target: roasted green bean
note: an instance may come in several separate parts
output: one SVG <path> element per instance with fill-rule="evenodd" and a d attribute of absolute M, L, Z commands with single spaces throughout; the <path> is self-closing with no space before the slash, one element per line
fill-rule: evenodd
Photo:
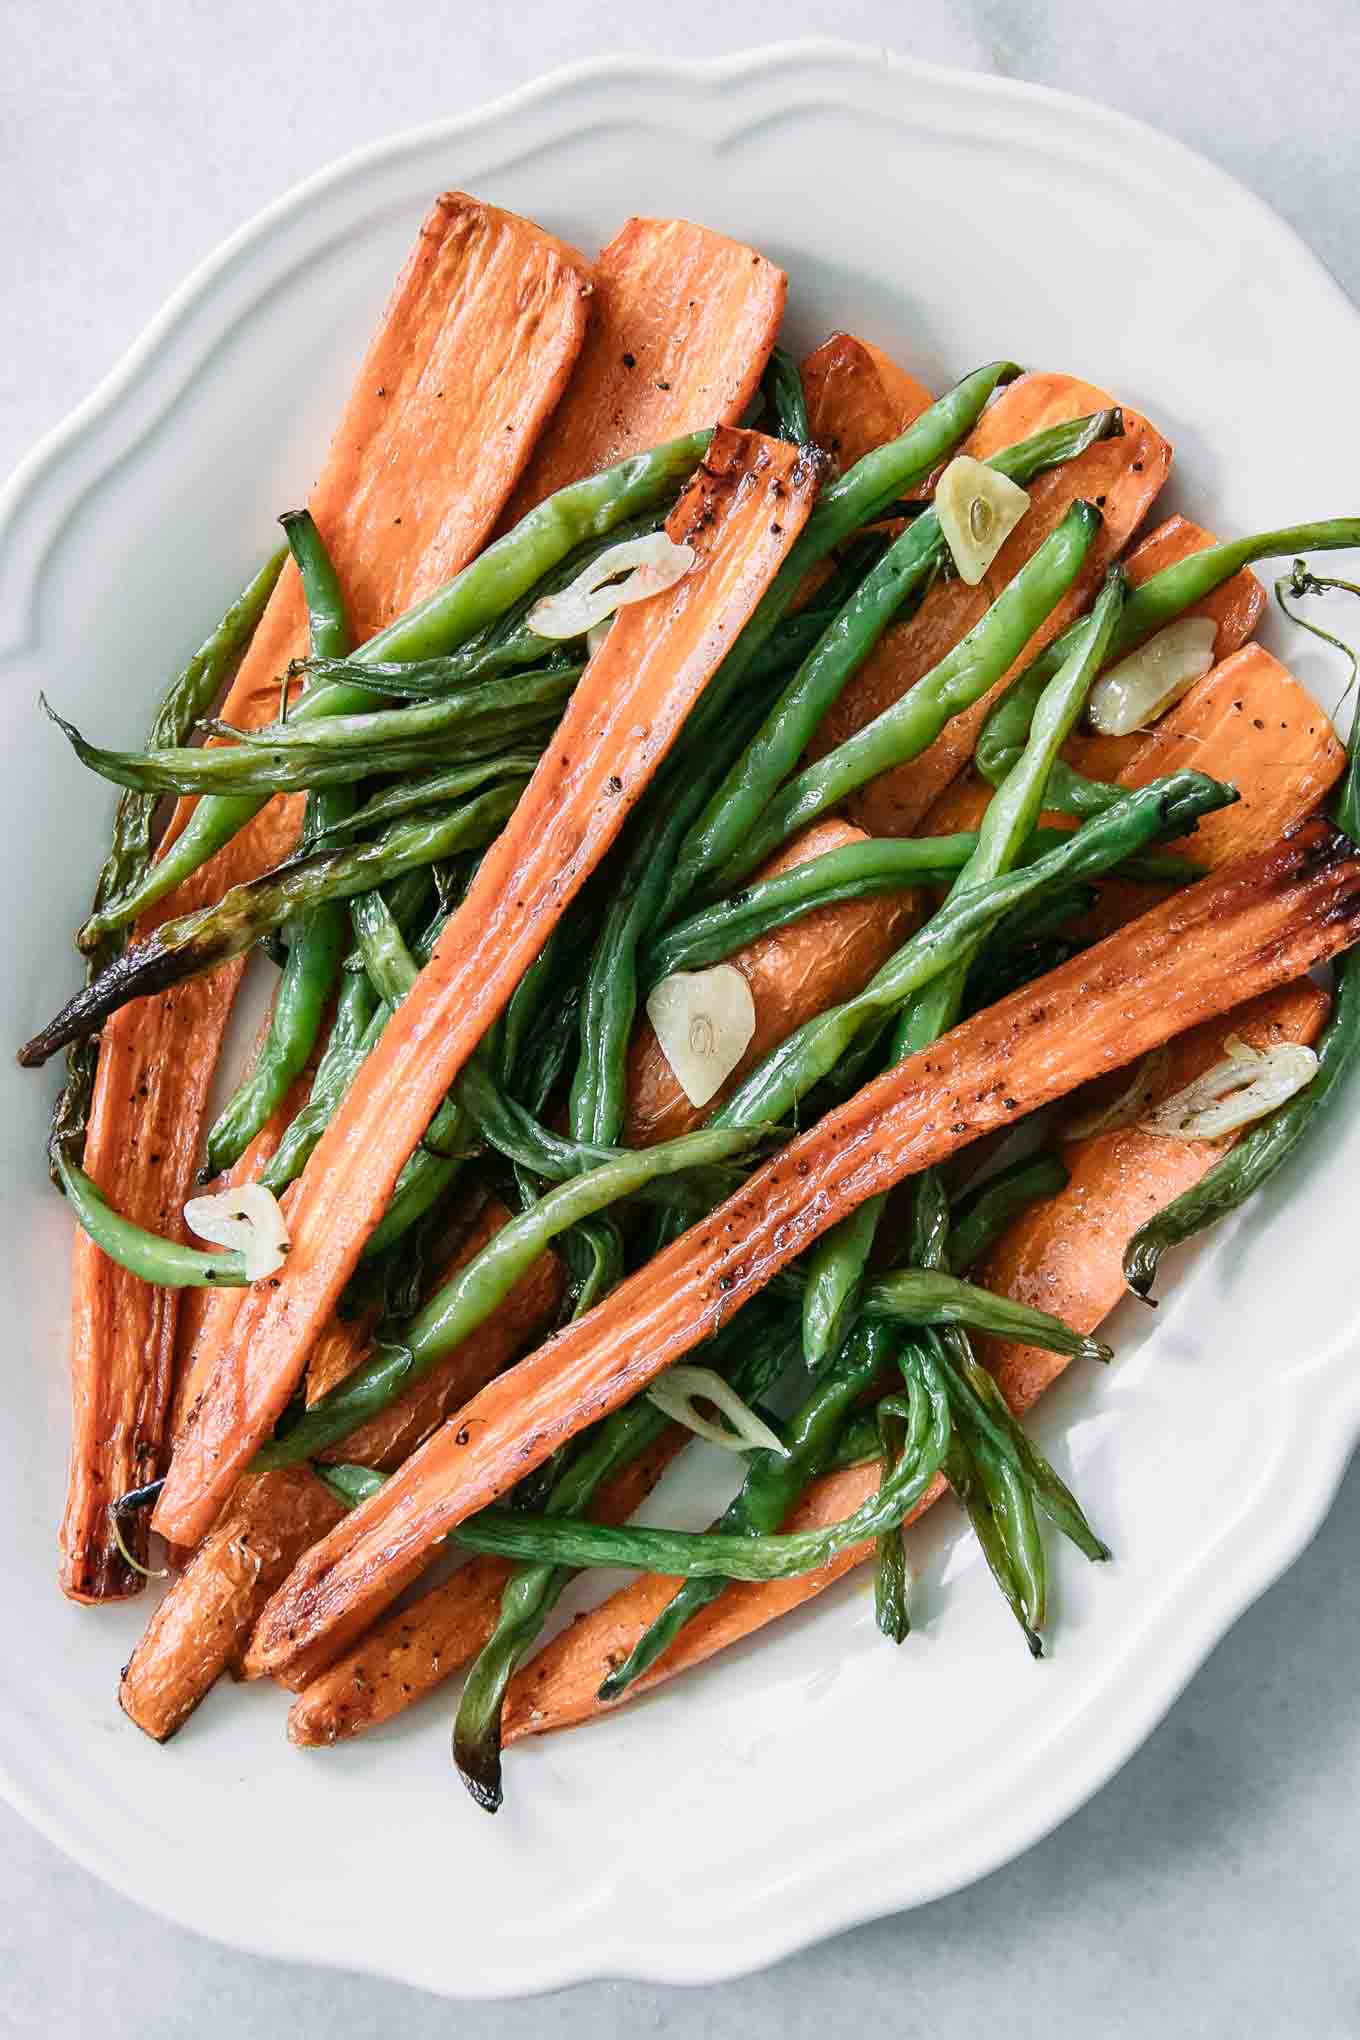
<path fill-rule="evenodd" d="M 689 475 L 706 450 L 711 434 L 705 430 L 628 458 L 551 495 L 435 593 L 369 640 L 355 656 L 360 664 L 378 665 L 445 655 L 501 615 L 579 544 L 616 529 L 621 523 L 666 499 Z M 200 802 L 188 826 L 154 868 L 86 924 L 86 936 L 125 924 L 171 890 L 248 823 L 263 803 L 264 795 L 234 794 Z M 293 721 L 312 720 L 379 707 L 381 698 L 361 686 L 339 683 L 316 688 L 298 704 Z"/>
<path fill-rule="evenodd" d="M 771 416 L 772 435 L 801 446 L 811 440 L 811 431 L 805 395 L 797 363 L 784 349 L 775 346 L 771 352 L 760 384 Z"/>
<path fill-rule="evenodd" d="M 756 811 L 747 813 L 740 842 L 721 866 L 709 866 L 709 891 L 718 892 L 734 887 L 790 837 L 867 782 L 921 754 L 952 717 L 977 702 L 998 680 L 1073 583 L 1101 522 L 1093 505 L 1077 502 L 972 629 L 935 667 L 871 723 L 801 772 Z"/>
<path fill-rule="evenodd" d="M 872 1020 L 899 1010 L 914 991 L 968 954 L 1010 909 L 1048 889 L 1102 872 L 1157 836 L 1179 834 L 1199 817 L 1236 799 L 1233 790 L 1197 773 L 1183 771 L 1122 795 L 1119 806 L 1087 823 L 1026 868 L 952 896 L 926 926 L 915 933 L 857 996 L 803 1024 L 759 1064 L 711 1121 L 719 1126 L 783 1122 L 815 1083 L 828 1075 Z"/>
<path fill-rule="evenodd" d="M 934 509 L 923 512 L 897 539 L 841 609 L 779 697 L 756 736 L 711 797 L 680 849 L 670 905 L 707 886 L 711 874 L 743 876 L 776 844 L 759 832 L 759 822 L 802 756 L 822 720 L 908 599 L 922 592 L 947 549 Z M 996 455 L 990 464 L 1019 483 L 1079 455 L 1092 444 L 1123 429 L 1118 411 L 1104 411 L 1048 431 Z M 755 829 L 762 846 L 754 857 L 746 857 L 744 847 Z M 997 668 L 989 685 L 1004 671 L 1009 658 Z"/>
<path fill-rule="evenodd" d="M 40 1064 L 65 1043 L 93 1031 L 105 1017 L 133 998 L 156 992 L 244 953 L 268 930 L 328 899 L 343 899 L 374 888 L 404 872 L 486 843 L 498 832 L 519 798 L 520 784 L 509 782 L 488 790 L 442 818 L 397 821 L 367 844 L 300 853 L 266 874 L 230 889 L 220 901 L 157 928 L 151 935 L 131 945 L 18 1054 L 25 1067 Z"/>
<path fill-rule="evenodd" d="M 276 989 L 268 1027 L 254 1066 L 207 1134 L 204 1174 L 210 1177 L 231 1166 L 270 1119 L 311 1054 L 340 969 L 345 943 L 345 913 L 338 901 L 323 903 L 292 923 L 287 957 Z M 322 540 L 309 511 L 286 514 L 281 520 L 301 579 L 308 611 L 311 650 L 319 656 L 339 656 L 348 649 L 349 637 L 342 590 Z M 301 842 L 311 844 L 351 813 L 355 801 L 351 788 L 333 787 L 308 794 Z"/>
<path fill-rule="evenodd" d="M 1059 1154 L 1046 1152 L 1024 1158 L 993 1175 L 962 1199 L 952 1212 L 947 1265 L 952 1273 L 963 1274 L 973 1267 L 1021 1213 L 1031 1205 L 1059 1194 L 1069 1179 L 1069 1173 Z"/>
<path fill-rule="evenodd" d="M 458 1527 L 453 1539 L 468 1549 L 508 1557 L 575 1566 L 612 1565 L 695 1578 L 718 1577 L 755 1581 L 792 1577 L 819 1568 L 845 1550 L 901 1523 L 923 1497 L 943 1462 L 951 1434 L 948 1396 L 939 1366 L 926 1352 L 914 1348 L 905 1365 L 908 1381 L 907 1433 L 902 1453 L 875 1495 L 841 1522 L 813 1530 L 750 1537 L 709 1532 L 691 1533 L 631 1526 L 622 1528 L 488 1509 Z"/>

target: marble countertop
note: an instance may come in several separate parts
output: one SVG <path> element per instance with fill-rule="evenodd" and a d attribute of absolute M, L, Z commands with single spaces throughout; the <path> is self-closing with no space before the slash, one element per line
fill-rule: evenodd
<path fill-rule="evenodd" d="M 241 1956 L 149 1916 L 100 1885 L 0 1807 L 0 2033 L 152 2040 L 191 2033 L 458 2036 L 742 2035 L 748 2040 L 797 2040 L 887 2021 L 898 2040 L 943 2031 L 1108 2040 L 1232 2035 L 1234 2040 L 1337 2040 L 1360 2033 L 1360 1829 L 1354 1815 L 1360 1767 L 1360 1573 L 1360 1472 L 1353 1468 L 1317 1541 L 1219 1647 L 1146 1746 L 1087 1807 L 1024 1857 L 956 1898 L 846 1934 L 751 1979 L 699 1992 L 609 1982 L 503 2006 L 449 2005 L 399 1985 Z M 612 8 L 591 0 L 483 11 L 411 0 L 383 9 L 345 0 L 285 11 L 256 0 L 100 0 L 8 0 L 0 91 L 0 261 L 10 313 L 0 365 L 0 471 L 6 469 L 110 367 L 184 273 L 270 198 L 353 145 L 479 102 L 561 62 L 613 49 L 696 57 L 831 28 L 828 11 L 805 0 Z M 1136 9 L 1097 0 L 842 0 L 835 32 L 915 56 L 1076 90 L 1154 122 L 1207 153 L 1276 206 L 1359 298 L 1360 256 L 1353 225 L 1360 156 L 1353 92 L 1360 69 L 1360 12 L 1351 0 L 1298 0 L 1288 11 L 1153 0 Z"/>

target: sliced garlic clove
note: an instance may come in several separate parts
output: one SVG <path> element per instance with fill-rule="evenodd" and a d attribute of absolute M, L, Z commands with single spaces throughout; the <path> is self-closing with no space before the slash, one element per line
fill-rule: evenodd
<path fill-rule="evenodd" d="M 609 618 L 621 607 L 666 591 L 688 572 L 696 556 L 691 546 L 674 542 L 663 532 L 655 532 L 611 546 L 589 563 L 567 587 L 537 602 L 527 616 L 528 629 L 541 637 L 557 641 L 578 638 Z"/>
<path fill-rule="evenodd" d="M 290 1246 L 284 1215 L 274 1194 L 261 1184 L 252 1182 L 188 1200 L 184 1208 L 184 1221 L 199 1238 L 243 1254 L 247 1279 L 252 1283 L 271 1274 L 282 1265 Z"/>
<path fill-rule="evenodd" d="M 1114 736 L 1126 736 L 1148 727 L 1213 666 L 1216 625 L 1210 618 L 1185 617 L 1173 622 L 1096 680 L 1087 703 L 1087 717 L 1094 730 Z"/>
<path fill-rule="evenodd" d="M 659 982 L 647 997 L 646 1010 L 666 1060 L 692 1105 L 702 1106 L 711 1100 L 741 1059 L 755 1032 L 755 1006 L 748 981 L 739 969 L 728 963 L 695 972 L 677 971 Z"/>
<path fill-rule="evenodd" d="M 967 455 L 957 455 L 946 467 L 935 490 L 934 507 L 941 529 L 961 579 L 970 587 L 980 583 L 1005 541 L 1029 509 L 1030 497 L 1023 489 L 992 467 Z"/>
<path fill-rule="evenodd" d="M 1319 1063 L 1313 1050 L 1300 1044 L 1282 1043 L 1262 1052 L 1254 1050 L 1236 1036 L 1224 1042 L 1225 1058 L 1138 1122 L 1148 1131 L 1184 1140 L 1213 1140 L 1256 1121 L 1289 1100 L 1312 1081 Z"/>
<path fill-rule="evenodd" d="M 648 1399 L 666 1415 L 704 1439 L 730 1451 L 765 1449 L 786 1458 L 788 1450 L 776 1434 L 718 1373 L 701 1366 L 679 1363 L 666 1370 L 647 1390 Z M 701 1414 L 694 1405 L 698 1397 L 712 1404 L 731 1422 L 730 1430 Z"/>

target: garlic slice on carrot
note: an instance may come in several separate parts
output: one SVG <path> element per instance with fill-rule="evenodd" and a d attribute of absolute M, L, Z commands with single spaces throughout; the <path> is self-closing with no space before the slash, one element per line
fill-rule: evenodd
<path fill-rule="evenodd" d="M 1186 1140 L 1211 1140 L 1248 1125 L 1289 1100 L 1312 1081 L 1319 1063 L 1314 1050 L 1297 1043 L 1280 1043 L 1264 1051 L 1255 1050 L 1237 1036 L 1230 1036 L 1224 1043 L 1226 1057 L 1139 1122 L 1148 1131 Z"/>
<path fill-rule="evenodd" d="M 695 560 L 693 547 L 673 541 L 663 532 L 655 532 L 610 546 L 587 565 L 567 587 L 537 602 L 526 617 L 529 630 L 550 640 L 566 640 L 582 636 L 614 614 L 618 608 L 666 591 L 688 572 Z"/>
<path fill-rule="evenodd" d="M 184 1207 L 185 1222 L 194 1233 L 213 1244 L 243 1252 L 247 1281 L 254 1282 L 274 1273 L 283 1263 L 290 1245 L 286 1224 L 280 1205 L 272 1192 L 259 1183 L 250 1182 L 208 1195 L 188 1199 Z"/>
<path fill-rule="evenodd" d="M 1094 730 L 1114 736 L 1125 736 L 1149 727 L 1213 666 L 1216 625 L 1210 618 L 1184 617 L 1167 626 L 1102 675 L 1091 688 L 1086 715 Z"/>
<path fill-rule="evenodd" d="M 1027 512 L 1031 501 L 1027 492 L 994 468 L 967 455 L 957 455 L 945 468 L 935 490 L 934 507 L 941 529 L 961 579 L 969 587 L 980 583 L 1005 541 Z"/>
<path fill-rule="evenodd" d="M 788 1451 L 776 1434 L 715 1370 L 679 1362 L 665 1371 L 646 1391 L 649 1400 L 665 1414 L 705 1440 L 731 1451 L 766 1449 L 786 1458 Z M 725 1415 L 732 1426 L 730 1430 L 703 1416 L 695 1407 L 697 1397 L 711 1403 Z"/>
<path fill-rule="evenodd" d="M 660 981 L 647 996 L 646 1010 L 664 1056 L 692 1105 L 701 1106 L 710 1101 L 739 1062 L 755 1032 L 755 1007 L 749 984 L 742 972 L 731 964 L 719 964 L 698 972 L 677 971 Z"/>

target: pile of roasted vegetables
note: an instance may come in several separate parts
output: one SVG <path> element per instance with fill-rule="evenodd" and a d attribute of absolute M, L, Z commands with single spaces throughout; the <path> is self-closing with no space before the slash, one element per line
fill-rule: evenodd
<path fill-rule="evenodd" d="M 1136 540 L 1171 466 L 1155 427 L 1074 378 L 991 362 L 936 399 L 875 346 L 840 332 L 798 365 L 777 346 L 787 279 L 753 250 L 681 220 L 631 220 L 592 264 L 529 222 L 455 193 L 437 201 L 391 299 L 306 512 L 164 697 L 143 749 L 107 750 L 61 722 L 80 760 L 124 791 L 80 948 L 87 982 L 20 1053 L 26 1065 L 69 1051 L 49 1157 L 75 1217 L 74 1442 L 61 1546 L 63 1590 L 92 1603 L 140 1591 L 156 1530 L 175 1576 L 122 1677 L 126 1713 L 164 1740 L 228 1667 L 293 1687 L 292 1740 L 330 1744 L 389 1718 L 465 1668 L 454 1755 L 481 1804 L 499 1804 L 504 1743 L 593 1716 L 722 1649 L 869 1560 L 880 1629 L 899 1644 L 910 1629 L 904 1524 L 951 1488 L 1033 1653 L 1044 1647 L 1047 1530 L 1099 1561 L 1110 1553 L 1019 1419 L 1072 1358 L 1108 1359 L 1096 1331 L 1127 1285 L 1147 1297 L 1163 1251 L 1240 1205 L 1296 1145 L 1341 1074 L 1357 1037 L 1360 783 L 1324 712 L 1252 635 L 1266 600 L 1251 561 L 1360 545 L 1360 519 L 1333 519 L 1226 542 L 1177 515 Z M 628 1519 L 696 1436 L 733 1454 L 738 1491 L 710 1529 L 637 1528 Z M 273 999 L 248 1069 L 210 1125 L 208 1092 L 248 958 L 270 958 Z M 639 1576 L 532 1654 L 568 1579 L 598 1564 Z M 443 1547 L 463 1562 L 411 1593 Z M 1297 565 L 1296 596 L 1332 588 Z M 1330 995 L 1308 972 L 1338 957 Z"/>

